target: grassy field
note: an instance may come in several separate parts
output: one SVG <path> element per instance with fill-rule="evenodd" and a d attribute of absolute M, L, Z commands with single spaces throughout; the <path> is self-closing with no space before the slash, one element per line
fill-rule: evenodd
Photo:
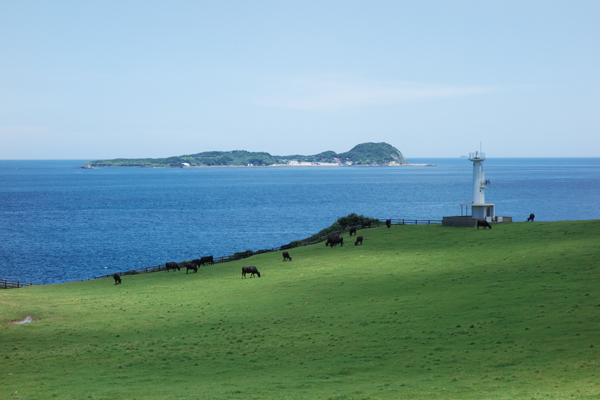
<path fill-rule="evenodd" d="M 490 230 L 433 226 L 397 226 L 361 230 L 365 245 L 356 247 L 345 233 L 346 246 L 332 249 L 321 244 L 289 250 L 294 261 L 282 261 L 281 252 L 258 255 L 238 262 L 200 268 L 198 273 L 162 272 L 124 277 L 121 286 L 108 279 L 0 291 L 0 398 L 34 399 L 566 399 L 600 399 L 600 270 L 600 220 L 588 221 L 543 222 L 496 225 Z M 255 265 L 263 277 L 241 280 L 241 266 Z M 30 314 L 36 322 L 17 326 L 9 322 L 23 319 Z"/>

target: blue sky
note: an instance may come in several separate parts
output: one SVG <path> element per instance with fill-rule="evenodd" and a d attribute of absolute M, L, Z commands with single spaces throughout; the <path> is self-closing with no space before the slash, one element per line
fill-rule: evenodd
<path fill-rule="evenodd" d="M 600 157 L 600 1 L 110 1 L 0 1 L 0 159 L 103 159 L 123 157 L 163 157 L 215 150 L 265 151 L 275 155 L 313 154 L 328 150 L 343 152 L 362 142 L 388 142 L 407 157 L 456 157 L 478 149 L 480 141 L 488 157 Z"/>

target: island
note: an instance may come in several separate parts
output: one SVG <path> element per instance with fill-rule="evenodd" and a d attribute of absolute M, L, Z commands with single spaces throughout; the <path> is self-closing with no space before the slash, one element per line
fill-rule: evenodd
<path fill-rule="evenodd" d="M 225 167 L 316 167 L 339 166 L 436 166 L 432 164 L 409 164 L 400 151 L 386 142 L 374 143 L 369 142 L 356 145 L 350 151 L 339 154 L 333 151 L 327 151 L 313 155 L 299 155 L 277 156 L 264 152 L 249 152 L 244 150 L 224 151 L 210 151 L 193 154 L 163 158 L 141 158 L 133 159 L 125 158 L 91 161 L 81 167 L 86 169 L 102 167 L 178 168 Z"/>

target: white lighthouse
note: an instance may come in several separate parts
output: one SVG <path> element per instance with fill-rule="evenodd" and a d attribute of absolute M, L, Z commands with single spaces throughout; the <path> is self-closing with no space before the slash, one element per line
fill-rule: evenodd
<path fill-rule="evenodd" d="M 482 164 L 485 159 L 485 154 L 479 150 L 473 153 L 470 153 L 468 159 L 473 162 L 472 202 L 473 203 L 463 203 L 460 205 L 466 207 L 468 214 L 468 208 L 471 207 L 471 217 L 475 219 L 485 219 L 491 222 L 495 217 L 495 204 L 485 202 L 485 188 L 490 186 L 490 181 L 485 179 L 485 175 Z"/>
<path fill-rule="evenodd" d="M 481 150 L 468 155 L 468 159 L 473 162 L 472 203 L 461 203 L 461 216 L 443 216 L 442 226 L 453 227 L 475 227 L 478 219 L 484 219 L 489 222 L 500 223 L 512 222 L 512 217 L 508 216 L 497 216 L 495 210 L 495 203 L 485 203 L 485 189 L 490 187 L 490 181 L 486 180 L 482 164 L 486 159 L 485 155 Z M 460 158 L 467 158 L 465 155 Z"/>

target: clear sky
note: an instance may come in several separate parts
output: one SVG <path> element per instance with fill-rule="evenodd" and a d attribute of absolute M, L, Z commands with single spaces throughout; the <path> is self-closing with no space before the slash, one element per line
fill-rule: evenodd
<path fill-rule="evenodd" d="M 314 154 L 328 150 L 343 152 L 362 142 L 386 142 L 398 148 L 410 162 L 411 157 L 456 157 L 479 149 L 480 141 L 488 157 L 600 157 L 600 0 L 536 1 L 310 1 L 124 1 L 0 0 L 0 159 L 95 159 L 173 156 L 215 150 L 265 151 L 275 155 Z"/>

